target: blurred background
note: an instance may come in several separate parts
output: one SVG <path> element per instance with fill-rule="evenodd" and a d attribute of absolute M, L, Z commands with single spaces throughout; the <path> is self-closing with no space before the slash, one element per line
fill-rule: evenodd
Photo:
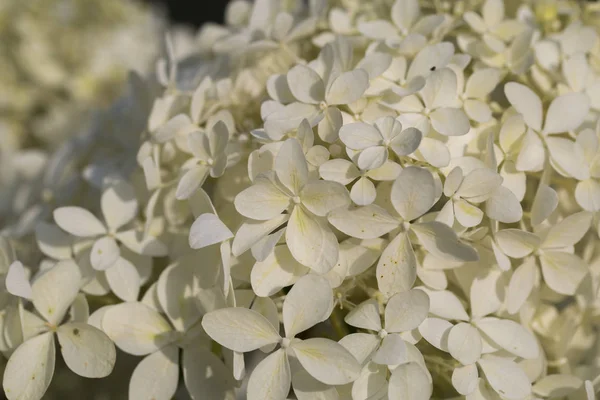
<path fill-rule="evenodd" d="M 161 8 L 166 12 L 171 22 L 187 24 L 198 28 L 202 23 L 209 22 L 213 22 L 222 23 L 224 13 L 228 0 L 214 0 L 210 1 L 210 8 L 207 9 L 202 6 L 202 12 L 190 12 L 190 9 L 198 8 L 199 0 L 144 0 L 145 2 Z"/>

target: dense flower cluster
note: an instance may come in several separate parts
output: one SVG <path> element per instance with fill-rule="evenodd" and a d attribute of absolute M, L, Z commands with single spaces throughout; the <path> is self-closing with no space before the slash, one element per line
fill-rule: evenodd
<path fill-rule="evenodd" d="M 600 387 L 600 26 L 595 9 L 572 1 L 426 0 L 296 0 L 233 0 L 228 7 L 225 26 L 205 25 L 183 51 L 168 35 L 165 57 L 157 63 L 155 79 L 131 74 L 127 93 L 107 110 L 95 116 L 90 131 L 62 143 L 43 169 L 26 180 L 28 207 L 11 216 L 0 237 L 0 273 L 5 275 L 1 296 L 0 349 L 8 358 L 2 383 L 7 399 L 40 400 L 51 384 L 56 360 L 55 333 L 67 368 L 84 377 L 101 378 L 110 374 L 121 352 L 142 357 L 130 376 L 128 398 L 168 400 L 183 386 L 192 399 L 306 400 L 317 399 L 546 399 L 593 400 Z"/>

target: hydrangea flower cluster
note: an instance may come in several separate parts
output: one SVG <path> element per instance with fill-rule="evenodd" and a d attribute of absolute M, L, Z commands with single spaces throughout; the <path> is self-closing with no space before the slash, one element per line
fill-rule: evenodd
<path fill-rule="evenodd" d="M 50 158 L 46 168 L 28 180 L 28 207 L 8 220 L 0 235 L 0 272 L 6 285 L 1 290 L 0 349 L 7 358 L 2 385 L 8 400 L 38 400 L 50 389 L 57 357 L 73 372 L 84 377 L 107 378 L 124 353 L 139 357 L 128 383 L 128 398 L 167 400 L 184 390 L 193 399 L 223 400 L 410 399 L 524 400 L 545 399 L 594 400 L 600 387 L 600 26 L 594 9 L 573 1 L 310 0 L 233 0 L 229 5 L 224 26 L 205 24 L 183 54 L 168 35 L 166 56 L 157 63 L 155 78 L 131 74 L 127 93 L 111 107 L 95 116 L 90 130 L 64 142 Z"/>

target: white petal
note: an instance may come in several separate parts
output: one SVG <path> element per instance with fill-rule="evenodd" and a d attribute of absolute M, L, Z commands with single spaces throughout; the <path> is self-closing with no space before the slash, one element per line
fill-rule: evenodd
<path fill-rule="evenodd" d="M 390 22 L 382 20 L 374 20 L 376 21 L 361 22 L 358 26 L 358 30 L 364 35 L 369 38 L 378 39 L 385 39 L 391 36 L 397 35 L 397 30 Z"/>
<path fill-rule="evenodd" d="M 452 377 L 452 383 L 457 392 L 463 395 L 468 395 L 476 389 L 479 379 L 477 368 L 476 364 L 472 364 L 461 367 L 456 367 L 453 372 Z"/>
<path fill-rule="evenodd" d="M 462 320 L 466 321 L 470 319 L 466 312 L 464 307 L 458 298 L 453 292 L 445 290 L 439 291 L 429 290 L 425 290 L 430 300 L 430 307 L 429 312 L 432 314 L 448 320 Z"/>
<path fill-rule="evenodd" d="M 358 169 L 352 162 L 342 159 L 335 159 L 323 163 L 319 168 L 320 175 L 323 179 L 338 182 L 344 185 L 346 185 L 360 176 Z"/>
<path fill-rule="evenodd" d="M 300 197 L 303 205 L 312 213 L 319 216 L 325 216 L 334 209 L 347 206 L 350 204 L 350 200 L 347 189 L 341 184 L 337 182 L 323 181 L 313 181 L 306 184 L 300 193 Z"/>
<path fill-rule="evenodd" d="M 575 197 L 577 202 L 584 210 L 588 211 L 595 212 L 600 210 L 600 183 L 595 179 L 589 179 L 584 181 L 578 182 L 575 191 Z"/>
<path fill-rule="evenodd" d="M 241 214 L 246 217 L 258 220 L 269 220 L 278 216 L 281 212 L 287 208 L 290 202 L 290 197 L 272 183 L 267 177 L 255 180 L 253 185 L 239 193 L 235 198 L 234 202 L 236 210 Z"/>
<path fill-rule="evenodd" d="M 3 380 L 3 385 L 4 391 L 8 400 L 33 400 L 42 399 L 52 379 L 55 365 L 55 353 L 54 336 L 52 332 L 47 332 L 26 341 L 17 348 L 11 356 L 6 365 Z"/>
<path fill-rule="evenodd" d="M 178 200 L 182 200 L 190 198 L 203 183 L 206 179 L 210 171 L 208 167 L 203 165 L 194 166 L 185 172 L 179 181 L 176 192 L 176 197 Z"/>
<path fill-rule="evenodd" d="M 172 398 L 176 391 L 179 378 L 179 350 L 176 346 L 172 345 L 163 348 L 156 352 L 152 353 L 143 359 L 135 368 L 131 377 L 129 385 L 129 398 L 150 399 L 154 399 L 159 400 Z"/>
<path fill-rule="evenodd" d="M 374 299 L 370 299 L 361 303 L 347 314 L 344 319 L 346 323 L 354 327 L 372 330 L 379 332 L 382 328 L 378 302 Z"/>
<path fill-rule="evenodd" d="M 91 213 L 87 210 L 82 208 L 68 206 L 70 207 L 60 207 L 54 210 L 53 214 L 55 221 L 60 228 L 75 236 L 82 237 L 91 237 L 101 235 L 106 233 L 106 230 L 103 224 Z"/>
<path fill-rule="evenodd" d="M 506 286 L 506 280 L 502 270 L 494 268 L 486 271 L 480 271 L 473 280 L 470 290 L 471 318 L 475 319 L 493 313 L 499 310 L 504 300 L 504 289 Z"/>
<path fill-rule="evenodd" d="M 544 133 L 550 134 L 566 132 L 574 130 L 580 126 L 583 122 L 588 113 L 590 102 L 588 96 L 583 93 L 569 93 L 558 97 L 553 100 L 549 107 L 544 127 Z"/>
<path fill-rule="evenodd" d="M 341 127 L 339 134 L 341 141 L 349 148 L 356 150 L 362 150 L 374 146 L 382 145 L 383 138 L 378 130 L 373 126 L 369 124 L 359 122 L 357 123 L 353 123 L 347 124 Z"/>
<path fill-rule="evenodd" d="M 364 333 L 352 333 L 343 337 L 338 343 L 343 346 L 352 354 L 361 365 L 370 359 L 370 357 L 379 346 L 381 341 L 379 337 L 376 335 Z"/>
<path fill-rule="evenodd" d="M 106 236 L 100 238 L 94 242 L 94 244 L 90 253 L 90 260 L 94 269 L 102 271 L 112 267 L 120 257 L 120 250 L 116 241 L 112 237 Z"/>
<path fill-rule="evenodd" d="M 375 186 L 371 180 L 365 177 L 361 177 L 352 187 L 350 194 L 350 196 L 353 202 L 358 205 L 369 205 L 375 200 L 376 196 L 376 191 Z"/>
<path fill-rule="evenodd" d="M 282 400 L 286 399 L 290 388 L 292 378 L 288 358 L 284 349 L 280 349 L 267 357 L 259 363 L 252 373 L 248 382 L 247 397 L 248 400 L 261 400 L 265 399 Z"/>
<path fill-rule="evenodd" d="M 319 273 L 326 273 L 334 267 L 338 259 L 338 245 L 337 238 L 326 225 L 308 212 L 304 210 L 303 206 L 295 206 L 288 223 L 286 231 L 286 242 L 292 254 L 297 261 Z"/>
<path fill-rule="evenodd" d="M 103 192 L 101 198 L 101 209 L 107 225 L 110 230 L 115 231 L 135 218 L 138 210 L 138 204 L 133 187 L 128 183 L 124 181 L 120 181 L 107 187 Z"/>
<path fill-rule="evenodd" d="M 497 189 L 502 183 L 502 177 L 493 170 L 486 168 L 476 168 L 465 176 L 456 193 L 462 198 L 473 199 L 477 202 L 485 200 L 486 197 L 491 195 L 495 189 Z"/>
<path fill-rule="evenodd" d="M 203 317 L 202 326 L 208 335 L 214 340 L 223 346 L 232 350 L 240 352 L 248 352 L 273 343 L 278 343 L 280 339 L 278 332 L 268 320 L 262 315 L 255 311 L 243 308 L 236 307 L 216 310 L 208 313 Z"/>
<path fill-rule="evenodd" d="M 111 340 L 122 350 L 130 354 L 137 355 L 145 355 L 156 351 L 162 347 L 170 341 L 169 335 L 172 329 L 168 322 L 155 310 L 142 303 L 131 302 L 133 303 L 124 303 L 113 306 L 106 311 L 102 320 L 102 327 Z"/>
<path fill-rule="evenodd" d="M 212 245 L 213 244 L 222 242 L 233 237 L 233 234 L 225 224 L 221 221 L 217 215 L 208 213 L 198 216 L 190 228 L 189 239 L 189 244 L 192 249 L 197 249 Z"/>
<path fill-rule="evenodd" d="M 544 280 L 551 289 L 558 293 L 569 295 L 574 295 L 579 285 L 588 273 L 589 269 L 583 260 L 574 254 L 556 251 L 549 251 L 543 253 L 540 259 Z"/>
<path fill-rule="evenodd" d="M 278 179 L 293 193 L 298 195 L 308 178 L 308 166 L 301 146 L 297 139 L 292 138 L 285 141 L 276 156 L 274 166 Z"/>
<path fill-rule="evenodd" d="M 496 241 L 504 253 L 510 257 L 515 258 L 522 258 L 530 254 L 540 246 L 540 238 L 535 234 L 517 229 L 505 229 L 496 233 Z"/>
<path fill-rule="evenodd" d="M 292 344 L 292 348 L 300 363 L 312 377 L 326 384 L 333 385 L 344 385 L 357 379 L 360 373 L 361 368 L 359 364 L 351 353 L 338 343 L 328 339 L 320 338 L 312 338 Z"/>
<path fill-rule="evenodd" d="M 343 123 L 343 118 L 342 114 L 338 108 L 331 106 L 326 108 L 325 112 L 323 114 L 323 119 L 319 122 L 318 127 L 318 133 L 320 138 L 324 141 L 328 143 L 332 143 L 336 141 L 339 137 L 339 131 Z"/>
<path fill-rule="evenodd" d="M 141 282 L 141 279 L 138 271 L 134 265 L 129 261 L 121 257 L 106 271 L 105 270 L 107 280 L 114 294 L 121 299 L 125 301 L 134 301 L 138 299 Z"/>
<path fill-rule="evenodd" d="M 409 291 L 398 293 L 389 299 L 385 309 L 385 328 L 387 332 L 397 332 L 399 333 L 409 331 L 416 328 L 424 321 L 428 314 L 430 305 L 429 296 L 423 291 L 416 289 L 411 289 Z"/>
<path fill-rule="evenodd" d="M 378 350 L 376 351 L 371 360 L 377 364 L 392 365 L 397 365 L 405 362 L 407 358 L 406 353 L 406 344 L 399 334 L 392 333 L 384 337 Z"/>
<path fill-rule="evenodd" d="M 89 378 L 101 378 L 107 376 L 112 372 L 116 359 L 116 352 L 114 344 L 104 332 L 90 325 L 83 323 L 68 323 L 58 327 L 57 334 L 61 348 L 61 352 L 66 364 L 72 371 L 81 376 Z"/>
<path fill-rule="evenodd" d="M 289 89 L 296 99 L 304 103 L 317 104 L 325 98 L 325 89 L 324 84 L 320 76 L 312 69 L 303 65 L 298 65 L 290 69 L 287 75 L 287 81 Z"/>
<path fill-rule="evenodd" d="M 397 220 L 380 207 L 372 204 L 367 206 L 351 209 L 340 209 L 332 211 L 328 216 L 328 221 L 336 228 L 346 234 L 353 237 L 363 239 L 371 239 L 379 237 L 398 227 L 399 224 Z"/>
<path fill-rule="evenodd" d="M 45 255 L 54 259 L 61 260 L 71 258 L 72 254 L 71 247 L 71 236 L 60 229 L 56 225 L 43 222 L 41 222 L 36 225 L 35 230 L 36 242 L 39 248 Z"/>
<path fill-rule="evenodd" d="M 465 94 L 470 98 L 480 99 L 482 100 L 495 89 L 501 78 L 500 70 L 493 68 L 482 68 L 474 71 L 467 82 L 465 89 Z"/>
<path fill-rule="evenodd" d="M 433 111 L 430 115 L 431 126 L 438 132 L 446 136 L 461 136 L 467 134 L 470 129 L 469 119 L 462 109 L 446 107 L 444 108 L 439 108 Z"/>
<path fill-rule="evenodd" d="M 429 171 L 425 169 L 417 167 L 406 167 L 401 173 L 392 186 L 391 196 L 392 204 L 405 221 L 410 221 L 416 219 L 428 211 L 433 206 L 435 199 L 435 185 L 433 177 Z"/>
<path fill-rule="evenodd" d="M 250 278 L 253 290 L 257 296 L 272 296 L 283 288 L 292 285 L 302 276 L 308 272 L 308 268 L 296 261 L 291 254 L 287 246 L 276 246 L 273 251 L 268 255 L 264 261 L 258 262 L 253 266 Z"/>
<path fill-rule="evenodd" d="M 32 299 L 32 288 L 25 270 L 22 263 L 18 261 L 14 261 L 10 266 L 7 273 L 5 283 L 6 290 L 12 295 L 24 298 L 30 300 Z"/>
<path fill-rule="evenodd" d="M 357 166 L 362 170 L 369 170 L 378 168 L 382 166 L 388 159 L 388 152 L 386 146 L 374 146 L 364 150 L 360 152 L 357 162 Z"/>
<path fill-rule="evenodd" d="M 326 102 L 331 105 L 349 104 L 360 99 L 369 86 L 369 78 L 367 72 L 361 69 L 357 69 L 352 71 L 344 72 L 336 78 L 328 89 L 326 95 Z"/>
<path fill-rule="evenodd" d="M 72 260 L 67 261 L 61 261 L 37 279 L 32 286 L 32 295 L 33 303 L 37 311 L 50 323 L 54 325 L 58 324 L 63 318 L 69 307 L 75 299 L 79 291 L 81 280 L 81 275 L 78 267 Z"/>
<path fill-rule="evenodd" d="M 541 100 L 531 89 L 524 85 L 513 82 L 509 82 L 504 87 L 504 91 L 507 98 L 511 104 L 523 117 L 527 125 L 536 131 L 540 131 L 542 127 L 542 123 L 543 113 Z"/>
<path fill-rule="evenodd" d="M 454 214 L 457 221 L 463 226 L 467 228 L 474 227 L 480 224 L 482 220 L 483 216 L 483 212 L 478 207 L 471 204 L 466 201 L 460 199 L 454 202 Z"/>
<path fill-rule="evenodd" d="M 455 72 L 448 68 L 441 68 L 432 72 L 427 79 L 425 86 L 421 89 L 420 93 L 425 105 L 428 109 L 433 110 L 443 107 L 447 107 L 452 106 L 457 97 L 457 78 Z"/>
<path fill-rule="evenodd" d="M 336 387 L 325 384 L 315 379 L 307 372 L 304 370 L 300 369 L 295 372 L 292 378 L 292 385 L 294 393 L 298 400 L 336 400 L 340 398 Z"/>
<path fill-rule="evenodd" d="M 486 355 L 478 361 L 482 369 L 488 382 L 497 393 L 507 399 L 515 400 L 524 398 L 531 393 L 531 385 L 527 376 L 523 370 L 514 362 L 508 358 L 504 358 L 491 355 Z"/>
<path fill-rule="evenodd" d="M 209 351 L 200 347 L 190 346 L 183 349 L 183 375 L 186 389 L 193 400 L 213 399 L 235 400 L 235 381 L 230 371 L 216 355 Z"/>
<path fill-rule="evenodd" d="M 472 364 L 480 358 L 482 347 L 481 337 L 477 329 L 471 325 L 463 322 L 458 324 L 451 328 L 448 338 L 448 348 L 451 355 L 463 365 L 467 365 Z"/>
<path fill-rule="evenodd" d="M 411 227 L 412 232 L 417 236 L 421 245 L 434 255 L 441 258 L 453 261 L 462 262 L 468 262 L 477 261 L 479 258 L 477 251 L 472 247 L 459 241 L 454 231 L 448 225 L 435 221 L 413 224 Z"/>
<path fill-rule="evenodd" d="M 286 337 L 291 338 L 328 318 L 332 310 L 333 304 L 333 292 L 328 282 L 325 278 L 315 275 L 310 274 L 300 278 L 288 293 L 284 301 L 282 313 L 283 317 L 283 321 Z M 308 293 L 312 294 L 309 296 L 305 295 Z"/>
<path fill-rule="evenodd" d="M 408 290 L 412 287 L 416 279 L 416 258 L 409 239 L 407 233 L 399 233 L 383 252 L 377 265 L 376 274 L 379 289 L 385 296 L 391 296 L 396 293 Z"/>
<path fill-rule="evenodd" d="M 567 396 L 583 386 L 583 382 L 582 379 L 576 376 L 565 374 L 552 374 L 544 377 L 537 381 L 533 387 L 533 391 L 536 395 L 549 398 L 554 398 L 563 396 Z"/>
<path fill-rule="evenodd" d="M 446 66 L 454 53 L 454 45 L 449 42 L 442 42 L 436 44 L 430 45 L 422 49 L 413 60 L 408 71 L 406 78 L 409 81 L 418 76 L 428 77 L 433 66 L 436 70 Z"/>
<path fill-rule="evenodd" d="M 545 249 L 556 248 L 563 248 L 573 246 L 582 239 L 589 229 L 592 221 L 592 214 L 586 211 L 582 211 L 568 216 L 550 228 L 545 237 L 541 247 Z"/>
<path fill-rule="evenodd" d="M 232 254 L 237 257 L 249 249 L 271 232 L 286 222 L 289 218 L 289 214 L 280 214 L 274 218 L 266 221 L 248 221 L 242 224 L 236 233 L 235 237 L 232 244 Z"/>
<path fill-rule="evenodd" d="M 589 178 L 589 168 L 585 161 L 584 157 L 577 152 L 575 142 L 569 139 L 557 137 L 550 137 L 546 139 L 546 144 L 551 158 L 552 166 L 561 173 L 569 175 L 579 180 L 584 180 Z"/>
<path fill-rule="evenodd" d="M 407 128 L 390 141 L 390 148 L 399 156 L 405 156 L 410 154 L 416 151 L 421 143 L 422 137 L 422 132 L 415 128 Z"/>
<path fill-rule="evenodd" d="M 555 190 L 545 184 L 540 183 L 533 202 L 531 210 L 531 222 L 534 226 L 540 224 L 549 217 L 556 208 L 558 204 L 558 196 Z M 577 189 L 576 187 L 575 196 L 577 200 Z"/>
<path fill-rule="evenodd" d="M 389 400 L 401 400 L 405 399 L 418 400 L 426 400 L 430 399 L 433 389 L 432 384 L 427 375 L 418 364 L 411 362 L 397 367 L 392 373 L 390 380 L 388 391 Z"/>
<path fill-rule="evenodd" d="M 519 201 L 511 190 L 503 186 L 499 186 L 493 193 L 486 203 L 486 207 L 485 212 L 488 217 L 497 221 L 507 223 L 512 223 L 520 221 L 523 215 L 523 211 Z"/>
<path fill-rule="evenodd" d="M 540 350 L 534 335 L 519 323 L 509 320 L 490 317 L 486 317 L 476 322 L 476 326 L 482 331 L 496 344 L 500 346 L 507 351 L 520 357 L 527 359 L 533 359 L 537 357 Z"/>
<path fill-rule="evenodd" d="M 528 129 L 525 137 L 521 145 L 521 148 L 518 154 L 515 166 L 516 170 L 521 171 L 538 171 L 543 169 L 544 162 L 546 155 L 546 151 L 540 137 L 530 129 Z"/>
<path fill-rule="evenodd" d="M 482 123 L 488 122 L 492 117 L 492 111 L 488 104 L 484 102 L 479 100 L 474 100 L 468 99 L 464 101 L 463 107 L 468 117 L 477 122 Z"/>
<path fill-rule="evenodd" d="M 538 273 L 537 271 L 535 259 L 531 258 L 520 265 L 514 272 L 508 285 L 506 296 L 506 305 L 507 311 L 511 314 L 517 313 L 528 298 L 534 287 Z"/>

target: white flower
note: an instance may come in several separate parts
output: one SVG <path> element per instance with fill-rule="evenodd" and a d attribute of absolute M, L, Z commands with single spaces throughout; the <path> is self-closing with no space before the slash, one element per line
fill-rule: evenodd
<path fill-rule="evenodd" d="M 341 385 L 351 382 L 357 378 L 360 371 L 360 366 L 353 356 L 341 345 L 329 339 L 315 338 L 300 340 L 294 336 L 328 318 L 333 306 L 333 299 L 330 286 L 325 279 L 314 275 L 307 275 L 299 280 L 286 296 L 283 306 L 283 322 L 286 336 L 282 338 L 278 332 L 278 327 L 273 326 L 266 318 L 257 312 L 243 308 L 227 308 L 214 311 L 205 315 L 202 324 L 208 335 L 220 344 L 237 352 L 247 352 L 262 348 L 268 348 L 269 355 L 256 367 L 248 382 L 248 400 L 270 398 L 274 400 L 285 399 L 292 383 L 292 373 L 290 369 L 289 357 L 294 356 L 305 370 L 314 378 L 328 385 Z M 275 345 L 281 345 L 280 349 L 273 351 Z M 310 292 L 310 297 L 305 296 Z"/>
<path fill-rule="evenodd" d="M 295 259 L 319 273 L 326 273 L 336 264 L 338 256 L 338 242 L 328 226 L 321 218 L 326 216 L 330 211 L 349 204 L 348 192 L 340 183 L 310 179 L 306 160 L 299 142 L 295 139 L 288 139 L 279 150 L 275 162 L 275 170 L 258 176 L 251 187 L 241 192 L 235 199 L 235 205 L 238 212 L 246 217 L 258 221 L 245 223 L 236 234 L 233 244 L 233 253 L 239 255 L 271 231 L 287 221 L 286 242 Z M 281 213 L 288 210 L 287 214 Z"/>
<path fill-rule="evenodd" d="M 431 209 L 435 201 L 435 185 L 431 172 L 417 167 L 406 167 L 392 185 L 389 201 L 395 212 L 394 216 L 378 205 L 372 205 L 351 209 L 341 208 L 330 213 L 328 219 L 331 224 L 344 233 L 355 238 L 366 239 L 376 238 L 400 228 L 399 232 L 384 250 L 377 265 L 376 274 L 379 290 L 387 296 L 410 289 L 415 282 L 417 263 L 411 238 L 413 234 L 428 251 L 441 257 L 455 261 L 477 261 L 477 253 L 473 248 L 460 242 L 453 230 L 446 225 L 438 222 L 413 222 Z"/>
<path fill-rule="evenodd" d="M 55 367 L 55 353 L 54 334 L 56 333 L 66 365 L 74 372 L 84 377 L 95 378 L 105 377 L 111 373 L 116 359 L 116 353 L 114 345 L 102 331 L 84 322 L 63 322 L 65 314 L 76 298 L 79 291 L 80 279 L 79 268 L 71 261 L 62 261 L 37 279 L 31 286 L 31 299 L 35 309 L 41 317 L 25 310 L 22 317 L 26 323 L 23 333 L 24 341 L 14 352 L 7 363 L 4 375 L 3 385 L 8 399 L 41 399 L 49 386 Z"/>

